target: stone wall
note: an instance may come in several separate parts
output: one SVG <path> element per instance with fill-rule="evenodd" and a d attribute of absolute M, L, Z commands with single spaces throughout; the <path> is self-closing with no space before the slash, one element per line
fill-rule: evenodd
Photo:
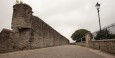
<path fill-rule="evenodd" d="M 69 44 L 69 40 L 63 36 L 55 30 L 41 19 L 39 17 L 32 15 L 33 11 L 32 13 L 32 9 L 29 5 L 25 4 L 17 4 L 13 6 L 14 12 L 13 10 L 12 25 L 12 30 L 8 31 L 9 30 L 5 30 L 9 32 L 1 32 L 0 35 L 0 52 L 6 52 L 15 51 L 22 50 L 33 49 L 42 48 L 54 46 L 65 45 Z"/>
<path fill-rule="evenodd" d="M 85 41 L 83 42 L 77 42 L 76 45 L 80 45 L 81 46 L 86 47 L 86 42 Z"/>
<path fill-rule="evenodd" d="M 110 52 L 111 53 L 115 53 L 115 39 L 110 39 L 112 40 L 101 40 L 93 41 L 90 43 L 90 47 L 93 48 L 98 49 L 104 51 Z"/>
<path fill-rule="evenodd" d="M 97 40 L 90 42 L 89 47 L 90 48 L 92 48 L 104 51 L 112 53 L 115 53 L 115 39 L 110 39 L 106 40 Z M 75 44 L 82 46 L 86 46 L 86 42 L 79 42 Z"/>
<path fill-rule="evenodd" d="M 0 53 L 4 52 L 8 52 L 12 50 L 13 48 L 13 44 L 14 44 L 11 37 L 10 36 L 11 32 L 12 34 L 14 33 L 10 31 L 12 30 L 4 29 L 0 32 Z"/>

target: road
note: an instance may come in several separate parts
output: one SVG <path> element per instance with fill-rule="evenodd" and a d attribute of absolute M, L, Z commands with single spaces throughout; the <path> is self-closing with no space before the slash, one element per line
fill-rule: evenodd
<path fill-rule="evenodd" d="M 4 54 L 0 54 L 0 58 L 115 58 L 115 56 L 113 55 L 107 54 L 97 50 L 95 50 L 88 48 L 83 47 L 75 45 L 65 45 L 63 46 L 59 46 L 46 48 L 38 49 L 31 50 L 21 51 L 9 53 Z"/>

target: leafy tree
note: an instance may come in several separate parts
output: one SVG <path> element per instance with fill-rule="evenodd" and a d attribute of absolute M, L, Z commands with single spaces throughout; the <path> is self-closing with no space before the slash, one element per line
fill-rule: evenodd
<path fill-rule="evenodd" d="M 111 33 L 106 29 L 103 29 L 105 30 L 100 30 L 102 31 L 98 32 L 95 38 L 96 40 L 105 39 L 111 39 L 115 36 L 113 34 L 109 34 Z"/>
<path fill-rule="evenodd" d="M 112 38 L 115 39 L 115 34 L 112 34 Z"/>
<path fill-rule="evenodd" d="M 91 32 L 85 29 L 78 29 L 80 30 L 76 30 L 72 35 L 71 38 L 77 42 L 80 42 L 81 40 L 82 37 L 82 41 L 85 41 L 85 37 L 86 33 Z"/>

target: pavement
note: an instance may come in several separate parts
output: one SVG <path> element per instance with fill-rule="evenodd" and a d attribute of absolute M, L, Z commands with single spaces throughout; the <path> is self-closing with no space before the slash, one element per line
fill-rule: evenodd
<path fill-rule="evenodd" d="M 102 51 L 92 49 L 88 48 L 75 45 L 66 45 L 62 46 L 59 46 L 46 48 L 38 49 L 30 50 L 22 51 L 14 52 L 10 53 L 0 54 L 0 58 L 115 58 L 115 56 L 111 54 L 102 52 Z"/>

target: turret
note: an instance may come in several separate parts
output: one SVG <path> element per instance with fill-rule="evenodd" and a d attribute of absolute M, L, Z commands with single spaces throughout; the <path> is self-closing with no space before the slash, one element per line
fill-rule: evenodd
<path fill-rule="evenodd" d="M 32 8 L 28 5 L 21 2 L 19 3 L 20 2 L 16 3 L 13 7 L 13 11 L 12 22 L 12 29 L 16 31 L 16 29 L 29 28 L 31 28 L 32 23 L 31 19 L 32 15 L 33 11 L 32 13 Z"/>

